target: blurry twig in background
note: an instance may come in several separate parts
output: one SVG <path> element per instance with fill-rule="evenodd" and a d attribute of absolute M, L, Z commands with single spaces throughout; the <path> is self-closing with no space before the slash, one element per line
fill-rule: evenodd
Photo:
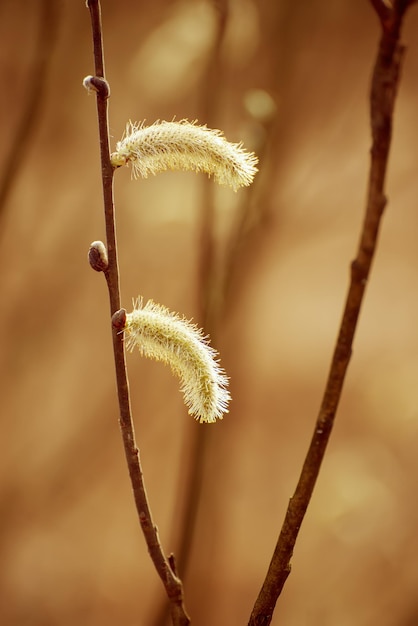
<path fill-rule="evenodd" d="M 219 307 L 217 269 L 217 256 L 215 232 L 215 213 L 214 186 L 210 179 L 202 179 L 202 190 L 199 247 L 198 286 L 198 315 L 199 323 L 214 343 L 220 311 Z M 185 477 L 181 476 L 181 488 L 184 492 L 184 503 L 181 515 L 179 544 L 176 560 L 179 572 L 184 581 L 187 575 L 197 520 L 198 511 L 202 493 L 204 471 L 210 431 L 206 428 L 196 428 L 196 424 L 191 424 L 188 439 L 185 443 L 188 459 Z M 220 96 L 220 89 L 222 70 L 221 51 L 228 19 L 228 0 L 212 0 L 216 18 L 216 31 L 206 70 L 202 78 L 200 121 L 211 127 L 216 127 L 216 113 Z M 166 602 L 158 611 L 152 622 L 156 626 L 165 626 L 168 616 Z"/>
<path fill-rule="evenodd" d="M 123 329 L 126 312 L 120 309 L 119 275 L 116 240 L 113 194 L 113 179 L 114 169 L 110 160 L 107 100 L 110 94 L 109 86 L 105 80 L 100 3 L 99 0 L 87 0 L 87 6 L 90 11 L 92 30 L 96 77 L 89 76 L 83 81 L 86 87 L 97 92 L 97 109 L 99 129 L 101 164 L 107 244 L 107 252 L 101 242 L 94 242 L 90 248 L 89 258 L 93 268 L 104 273 L 108 287 L 112 320 L 113 345 L 120 415 L 119 421 L 138 517 L 151 558 L 164 586 L 169 601 L 173 626 L 187 626 L 190 622 L 183 603 L 183 590 L 181 581 L 177 575 L 173 557 L 168 558 L 164 555 L 150 509 L 143 479 L 138 450 L 136 444 L 130 404 L 130 400 L 125 358 Z"/>
<path fill-rule="evenodd" d="M 259 70 L 263 69 L 259 81 L 262 88 L 253 92 L 250 105 L 247 96 L 246 105 L 254 119 L 257 138 L 256 152 L 259 158 L 259 173 L 254 184 L 246 193 L 236 215 L 227 246 L 223 278 L 223 293 L 225 300 L 225 308 L 229 311 L 243 285 L 243 261 L 249 248 L 252 257 L 264 244 L 264 237 L 274 224 L 276 232 L 281 213 L 277 209 L 277 198 L 274 192 L 280 170 L 285 159 L 283 148 L 289 112 L 286 108 L 287 98 L 283 98 L 295 69 L 293 48 L 295 37 L 295 23 L 300 12 L 300 6 L 290 0 L 286 0 L 280 3 L 266 3 L 260 7 L 263 37 L 260 42 L 260 49 L 255 61 Z"/>
<path fill-rule="evenodd" d="M 212 342 L 216 341 L 219 312 L 217 293 L 218 284 L 217 275 L 217 248 L 215 230 L 215 187 L 209 179 L 203 179 L 200 218 L 200 234 L 198 242 L 199 250 L 197 283 L 198 297 L 198 318 Z M 193 428 L 192 433 L 190 466 L 188 473 L 189 482 L 186 488 L 184 516 L 182 523 L 178 560 L 180 571 L 186 576 L 201 493 L 207 446 L 210 433 L 208 428 Z M 228 18 L 228 0 L 213 0 L 216 13 L 216 35 L 208 65 L 202 81 L 204 85 L 201 98 L 201 119 L 209 126 L 217 127 L 217 110 L 220 97 L 222 69 L 221 50 Z"/>
<path fill-rule="evenodd" d="M 404 48 L 399 43 L 401 26 L 405 12 L 412 2 L 405 0 L 395 0 L 391 9 L 377 0 L 370 0 L 381 21 L 382 33 L 371 85 L 371 118 L 372 146 L 366 211 L 356 258 L 351 265 L 351 279 L 342 320 L 326 386 L 314 432 L 294 495 L 290 500 L 284 521 L 266 577 L 254 606 L 248 626 L 266 626 L 270 624 L 276 603 L 291 569 L 290 562 L 297 537 L 313 492 L 332 429 L 352 351 L 352 345 L 360 311 L 376 248 L 381 219 L 386 202 L 384 188 L 391 138 L 393 112 L 395 103 Z"/>
<path fill-rule="evenodd" d="M 10 153 L 6 156 L 0 178 L 0 218 L 4 217 L 7 202 L 25 155 L 32 140 L 34 132 L 39 121 L 45 94 L 49 70 L 52 62 L 54 47 L 57 41 L 58 29 L 61 12 L 61 5 L 54 0 L 42 0 L 40 9 L 38 37 L 34 52 L 34 57 L 27 81 L 28 91 L 24 100 L 20 117 L 17 124 L 14 135 L 10 143 Z"/>

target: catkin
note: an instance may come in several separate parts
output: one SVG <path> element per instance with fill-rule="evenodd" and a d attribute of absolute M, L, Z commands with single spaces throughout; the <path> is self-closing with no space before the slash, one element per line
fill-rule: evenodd
<path fill-rule="evenodd" d="M 240 187 L 250 185 L 257 171 L 256 165 L 258 160 L 254 153 L 249 153 L 244 150 L 241 143 L 231 143 L 226 140 L 221 131 L 211 129 L 184 120 L 176 122 L 159 121 L 148 127 L 129 122 L 123 139 L 117 143 L 115 152 L 111 154 L 111 161 L 114 167 L 131 164 L 134 177 L 144 177 L 167 170 L 189 170 L 197 172 L 204 172 L 213 178 L 219 184 L 229 186 L 235 191 Z"/>
<path fill-rule="evenodd" d="M 228 379 L 216 359 L 217 353 L 208 343 L 202 332 L 195 325 L 151 300 L 144 305 L 141 296 L 135 302 L 134 310 L 126 315 L 125 333 L 127 338 L 127 347 L 130 351 L 137 346 L 143 355 L 170 365 L 171 369 L 180 379 L 185 402 L 191 415 L 201 422 L 213 423 L 218 419 L 222 419 L 224 413 L 228 412 L 227 407 L 230 397 L 227 387 Z"/>

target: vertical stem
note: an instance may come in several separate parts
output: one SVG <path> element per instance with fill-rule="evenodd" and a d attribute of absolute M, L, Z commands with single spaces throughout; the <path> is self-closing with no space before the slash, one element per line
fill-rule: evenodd
<path fill-rule="evenodd" d="M 119 422 L 138 516 L 151 558 L 165 588 L 170 604 L 172 621 L 175 626 L 187 626 L 190 622 L 183 603 L 183 590 L 181 581 L 174 571 L 174 563 L 169 561 L 164 554 L 159 539 L 157 529 L 153 521 L 144 484 L 138 449 L 136 443 L 130 403 L 129 386 L 127 376 L 123 336 L 117 323 L 119 314 L 124 314 L 120 309 L 120 299 L 119 276 L 113 194 L 113 176 L 114 170 L 110 160 L 107 100 L 110 92 L 105 77 L 100 4 L 99 0 L 87 0 L 87 6 L 90 11 L 93 39 L 95 70 L 96 75 L 91 82 L 97 93 L 97 104 L 104 204 L 108 260 L 108 265 L 104 272 L 108 286 L 111 314 L 114 320 L 112 328 L 115 365 L 120 415 Z"/>
<path fill-rule="evenodd" d="M 203 191 L 201 200 L 202 214 L 200 227 L 198 273 L 198 318 L 213 343 L 215 340 L 220 312 L 218 292 L 219 280 L 217 276 L 216 258 L 215 215 L 215 198 L 213 182 L 206 178 L 203 182 Z M 204 469 L 207 458 L 208 440 L 210 433 L 207 428 L 194 428 L 192 433 L 190 470 L 186 487 L 185 507 L 178 556 L 179 571 L 186 578 L 195 533 L 204 477 Z M 210 58 L 203 78 L 201 116 L 205 123 L 212 127 L 216 113 L 220 90 L 220 78 L 222 71 L 220 54 L 228 19 L 228 3 L 224 0 L 211 0 L 216 14 L 216 33 Z"/>
<path fill-rule="evenodd" d="M 193 423 L 187 446 L 189 458 L 186 478 L 183 487 L 185 493 L 183 508 L 180 512 L 180 533 L 177 552 L 177 561 L 178 571 L 187 585 L 192 549 L 196 533 L 197 521 L 202 494 L 205 464 L 207 460 L 209 429 L 198 427 Z M 213 342 L 216 335 L 217 318 L 219 312 L 217 298 L 213 296 L 216 289 L 216 246 L 214 232 L 214 222 L 215 214 L 213 181 L 205 178 L 202 182 L 202 215 L 200 227 L 198 270 L 198 319 Z M 222 71 L 220 57 L 221 46 L 225 35 L 228 17 L 228 0 L 212 0 L 213 9 L 216 14 L 216 32 L 208 64 L 203 76 L 201 88 L 201 119 L 211 128 L 219 93 L 220 75 Z M 152 622 L 153 626 L 166 626 L 168 613 L 166 604 L 159 608 Z"/>
<path fill-rule="evenodd" d="M 406 0 L 398 0 L 390 11 L 390 20 L 386 9 L 378 13 L 382 23 L 382 34 L 374 70 L 371 89 L 371 120 L 372 142 L 367 204 L 357 255 L 351 266 L 351 278 L 344 311 L 327 382 L 312 438 L 295 492 L 289 503 L 285 518 L 268 571 L 249 620 L 249 626 L 266 626 L 270 624 L 276 603 L 291 570 L 291 559 L 298 534 L 313 492 L 333 426 L 352 350 L 352 345 L 360 311 L 376 248 L 381 220 L 386 201 L 384 188 L 391 138 L 393 111 L 397 92 L 403 49 L 399 43 L 400 29 L 403 15 L 408 5 Z M 379 2 L 371 0 L 374 8 Z"/>
<path fill-rule="evenodd" d="M 38 127 L 45 99 L 47 82 L 56 43 L 58 38 L 59 28 L 62 12 L 62 7 L 54 0 L 42 0 L 38 8 L 39 16 L 39 28 L 31 67 L 27 81 L 27 92 L 22 101 L 22 111 L 10 144 L 10 148 L 6 157 L 3 162 L 0 174 L 0 221 L 4 216 L 8 199 L 18 176 L 29 146 Z"/>

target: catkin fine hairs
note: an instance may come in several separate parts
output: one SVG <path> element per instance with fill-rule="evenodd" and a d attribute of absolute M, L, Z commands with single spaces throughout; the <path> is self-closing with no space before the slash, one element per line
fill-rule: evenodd
<path fill-rule="evenodd" d="M 185 403 L 191 415 L 201 422 L 213 423 L 218 419 L 222 419 L 224 413 L 228 412 L 227 406 L 231 396 L 227 390 L 228 380 L 223 370 L 218 363 L 216 351 L 208 345 L 208 341 L 203 332 L 190 322 L 151 300 L 144 305 L 141 296 L 136 301 L 132 312 L 126 314 L 126 321 L 124 329 L 127 340 L 127 348 L 132 351 L 136 346 L 144 356 L 146 356 L 169 365 L 174 373 L 180 378 Z"/>
<path fill-rule="evenodd" d="M 207 173 L 219 184 L 229 186 L 235 191 L 240 187 L 250 185 L 257 171 L 256 165 L 258 160 L 255 155 L 244 150 L 241 143 L 231 143 L 226 140 L 221 131 L 211 129 L 183 120 L 176 122 L 159 121 L 150 126 L 128 122 L 124 137 L 116 144 L 116 149 L 111 156 L 111 161 L 114 167 L 131 164 L 133 177 L 146 176 L 168 170 L 188 170 Z"/>

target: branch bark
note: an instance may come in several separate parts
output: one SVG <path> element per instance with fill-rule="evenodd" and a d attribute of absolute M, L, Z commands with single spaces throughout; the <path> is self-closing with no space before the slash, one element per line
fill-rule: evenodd
<path fill-rule="evenodd" d="M 386 201 L 384 188 L 392 131 L 392 120 L 398 85 L 402 58 L 404 50 L 399 41 L 403 16 L 410 2 L 403 0 L 395 1 L 391 9 L 378 0 L 370 0 L 381 21 L 382 32 L 372 79 L 370 101 L 371 106 L 370 113 L 372 137 L 371 158 L 366 209 L 357 255 L 351 265 L 351 278 L 342 319 L 327 381 L 314 432 L 294 494 L 289 503 L 283 524 L 268 571 L 249 620 L 249 626 L 267 626 L 271 621 L 276 602 L 291 571 L 291 560 L 296 540 L 313 492 L 333 426 L 352 350 L 353 341 L 368 279 L 376 249 L 381 220 Z"/>
<path fill-rule="evenodd" d="M 120 299 L 119 276 L 113 193 L 113 178 L 114 170 L 110 160 L 108 120 L 108 100 L 110 93 L 109 86 L 105 79 L 100 0 L 86 0 L 91 18 L 95 67 L 95 77 L 91 77 L 88 84 L 96 91 L 104 205 L 107 245 L 108 264 L 104 271 L 109 294 L 116 376 L 120 415 L 119 421 L 138 517 L 152 561 L 164 585 L 169 602 L 173 626 L 186 626 L 191 622 L 184 607 L 182 582 L 175 572 L 174 560 L 166 557 L 163 552 L 156 527 L 153 520 L 145 488 L 139 454 L 136 443 L 130 403 L 129 387 L 126 368 L 123 334 L 120 330 L 123 326 L 124 310 L 120 310 Z"/>

